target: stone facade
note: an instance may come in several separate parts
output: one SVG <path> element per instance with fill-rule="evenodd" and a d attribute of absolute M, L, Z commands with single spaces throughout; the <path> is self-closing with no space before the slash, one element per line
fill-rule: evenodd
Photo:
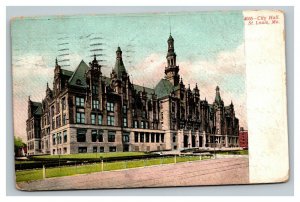
<path fill-rule="evenodd" d="M 165 78 L 161 79 L 154 89 L 132 84 L 123 62 L 121 49 L 119 46 L 116 52 L 116 63 L 109 77 L 103 76 L 96 57 L 88 65 L 82 60 L 74 72 L 62 69 L 56 60 L 54 72 L 53 90 L 47 84 L 45 97 L 40 104 L 29 99 L 28 104 L 27 136 L 28 140 L 28 155 L 47 154 L 63 154 L 93 152 L 138 151 L 180 150 L 189 148 L 220 147 L 238 147 L 239 121 L 236 117 L 233 104 L 226 106 L 221 98 L 219 86 L 217 87 L 215 100 L 212 104 L 200 99 L 200 91 L 196 83 L 195 89 L 185 86 L 179 74 L 179 67 L 176 63 L 176 57 L 173 38 L 171 34 L 168 40 L 167 65 L 165 69 Z"/>

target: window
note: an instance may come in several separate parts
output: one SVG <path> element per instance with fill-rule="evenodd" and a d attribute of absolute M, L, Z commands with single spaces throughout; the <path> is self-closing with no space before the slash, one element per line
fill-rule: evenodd
<path fill-rule="evenodd" d="M 129 133 L 123 133 L 123 142 L 127 142 L 126 143 L 130 141 L 129 137 Z"/>
<path fill-rule="evenodd" d="M 108 142 L 115 142 L 115 132 L 110 131 L 109 133 L 108 131 Z"/>
<path fill-rule="evenodd" d="M 148 129 L 148 122 L 145 122 L 145 128 Z"/>
<path fill-rule="evenodd" d="M 114 146 L 110 147 L 109 148 L 109 152 L 116 152 L 116 147 Z"/>
<path fill-rule="evenodd" d="M 176 141 L 176 133 L 173 133 L 173 143 L 177 142 Z"/>
<path fill-rule="evenodd" d="M 97 140 L 97 135 L 98 137 L 97 130 L 92 130 L 91 132 L 92 142 L 96 142 Z"/>
<path fill-rule="evenodd" d="M 63 149 L 64 154 L 68 153 L 67 152 L 67 148 L 65 146 Z"/>
<path fill-rule="evenodd" d="M 77 129 L 77 142 L 86 142 L 86 130 L 84 129 Z"/>
<path fill-rule="evenodd" d="M 100 153 L 103 153 L 104 151 L 104 147 L 100 147 L 99 150 Z"/>
<path fill-rule="evenodd" d="M 84 107 L 84 98 L 76 97 L 76 106 L 80 107 Z"/>
<path fill-rule="evenodd" d="M 114 116 L 107 116 L 107 124 L 110 126 L 114 126 Z"/>
<path fill-rule="evenodd" d="M 93 109 L 99 109 L 99 100 L 93 100 L 92 103 L 93 101 L 92 106 L 93 104 Z"/>
<path fill-rule="evenodd" d="M 141 128 L 144 128 L 144 121 L 141 121 Z"/>
<path fill-rule="evenodd" d="M 78 153 L 87 153 L 87 147 L 78 147 Z"/>
<path fill-rule="evenodd" d="M 91 114 L 91 124 L 96 124 L 96 115 L 95 114 Z"/>
<path fill-rule="evenodd" d="M 92 85 L 92 93 L 94 94 L 98 94 L 98 86 L 94 85 Z"/>
<path fill-rule="evenodd" d="M 127 127 L 127 118 L 123 118 L 123 127 Z"/>
<path fill-rule="evenodd" d="M 134 128 L 138 128 L 138 121 L 135 120 L 134 123 Z"/>
<path fill-rule="evenodd" d="M 101 125 L 102 125 L 102 115 L 98 115 L 98 124 Z"/>
<path fill-rule="evenodd" d="M 63 100 L 61 101 L 62 105 L 62 110 L 65 110 L 66 108 L 66 101 L 65 97 L 61 99 Z"/>
<path fill-rule="evenodd" d="M 103 142 L 103 131 L 102 130 L 98 130 L 98 140 L 99 142 Z"/>
<path fill-rule="evenodd" d="M 149 142 L 149 133 L 146 133 L 146 142 Z"/>
<path fill-rule="evenodd" d="M 56 145 L 56 134 L 54 134 L 52 135 L 53 145 Z"/>
<path fill-rule="evenodd" d="M 97 147 L 93 147 L 93 153 L 97 153 Z"/>
<path fill-rule="evenodd" d="M 57 135 L 57 137 L 58 141 L 57 139 L 58 144 L 61 144 L 62 142 L 62 138 L 61 133 L 60 131 Z"/>
<path fill-rule="evenodd" d="M 127 106 L 125 104 L 123 107 L 123 114 L 126 115 L 127 113 Z"/>
<path fill-rule="evenodd" d="M 140 133 L 140 142 L 144 142 L 144 133 Z"/>
<path fill-rule="evenodd" d="M 156 143 L 160 142 L 159 141 L 159 134 L 156 134 Z"/>
<path fill-rule="evenodd" d="M 147 111 L 143 110 L 142 115 L 143 118 L 146 118 L 147 116 L 146 112 Z"/>
<path fill-rule="evenodd" d="M 56 126 L 57 128 L 61 126 L 61 121 L 60 116 L 57 116 L 56 119 Z"/>
<path fill-rule="evenodd" d="M 151 133 L 151 142 L 154 143 L 155 135 L 156 134 Z"/>
<path fill-rule="evenodd" d="M 63 142 L 66 143 L 67 141 L 67 131 L 63 131 Z"/>
<path fill-rule="evenodd" d="M 114 103 L 110 102 L 107 102 L 107 111 L 112 112 L 114 111 Z"/>
<path fill-rule="evenodd" d="M 161 134 L 161 142 L 164 142 L 164 134 Z"/>
<path fill-rule="evenodd" d="M 63 117 L 62 124 L 65 125 L 67 124 L 66 114 L 63 114 Z"/>
<path fill-rule="evenodd" d="M 55 154 L 55 149 L 53 149 L 53 154 Z"/>
<path fill-rule="evenodd" d="M 82 112 L 77 112 L 76 115 L 76 123 L 80 123 L 84 124 L 85 122 L 85 114 Z"/>
<path fill-rule="evenodd" d="M 139 133 L 135 132 L 134 139 L 135 142 L 138 142 L 138 134 Z"/>

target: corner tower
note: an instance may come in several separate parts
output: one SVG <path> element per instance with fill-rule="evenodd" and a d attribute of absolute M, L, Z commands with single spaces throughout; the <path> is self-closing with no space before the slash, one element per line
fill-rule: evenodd
<path fill-rule="evenodd" d="M 169 38 L 167 42 L 168 42 L 168 50 L 166 58 L 167 60 L 167 67 L 165 67 L 165 78 L 169 81 L 175 86 L 177 86 L 179 83 L 179 79 L 180 77 L 178 73 L 179 71 L 179 66 L 176 65 L 176 54 L 174 48 L 174 40 L 170 33 L 170 35 Z"/>

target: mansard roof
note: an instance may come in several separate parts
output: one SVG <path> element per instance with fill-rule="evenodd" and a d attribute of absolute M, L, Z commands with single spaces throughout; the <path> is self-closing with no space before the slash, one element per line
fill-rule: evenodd
<path fill-rule="evenodd" d="M 85 73 L 89 70 L 89 66 L 82 60 L 78 66 L 69 80 L 69 84 L 74 86 L 85 87 L 87 86 L 85 77 Z"/>

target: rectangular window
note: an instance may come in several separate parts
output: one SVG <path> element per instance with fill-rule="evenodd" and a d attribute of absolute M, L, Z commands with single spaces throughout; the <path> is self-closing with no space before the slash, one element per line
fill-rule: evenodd
<path fill-rule="evenodd" d="M 52 135 L 53 145 L 56 145 L 56 134 L 54 134 Z"/>
<path fill-rule="evenodd" d="M 110 102 L 107 102 L 107 111 L 112 112 L 114 111 L 114 103 Z"/>
<path fill-rule="evenodd" d="M 141 128 L 144 128 L 144 121 L 141 121 Z"/>
<path fill-rule="evenodd" d="M 98 130 L 98 140 L 99 142 L 103 142 L 103 131 L 102 130 Z"/>
<path fill-rule="evenodd" d="M 57 116 L 56 119 L 56 128 L 60 127 L 60 116 Z"/>
<path fill-rule="evenodd" d="M 66 143 L 67 141 L 67 131 L 63 131 L 63 142 Z"/>
<path fill-rule="evenodd" d="M 97 135 L 98 137 L 97 130 L 92 130 L 91 132 L 92 142 L 96 142 L 97 140 Z"/>
<path fill-rule="evenodd" d="M 107 116 L 107 125 L 112 126 L 114 126 L 114 116 Z"/>
<path fill-rule="evenodd" d="M 115 132 L 110 131 L 109 133 L 108 131 L 108 142 L 115 142 Z"/>
<path fill-rule="evenodd" d="M 127 127 L 127 118 L 123 118 L 123 127 Z"/>
<path fill-rule="evenodd" d="M 98 86 L 96 85 L 92 85 L 92 93 L 94 94 L 98 94 Z"/>
<path fill-rule="evenodd" d="M 138 121 L 135 120 L 134 123 L 134 128 L 138 128 Z"/>
<path fill-rule="evenodd" d="M 161 134 L 161 141 L 163 144 L 164 140 L 164 134 Z"/>
<path fill-rule="evenodd" d="M 142 113 L 142 117 L 145 118 L 147 117 L 147 114 L 145 110 L 143 110 Z"/>
<path fill-rule="evenodd" d="M 146 133 L 146 142 L 149 142 L 149 133 Z"/>
<path fill-rule="evenodd" d="M 91 114 L 91 124 L 96 124 L 96 115 L 95 114 Z"/>
<path fill-rule="evenodd" d="M 134 140 L 137 144 L 138 140 L 138 133 L 136 131 L 134 134 Z"/>
<path fill-rule="evenodd" d="M 97 153 L 97 147 L 93 147 L 93 153 Z"/>
<path fill-rule="evenodd" d="M 125 104 L 123 107 L 123 114 L 126 115 L 127 113 L 127 106 Z"/>
<path fill-rule="evenodd" d="M 65 97 L 61 99 L 63 100 L 61 101 L 62 105 L 62 110 L 65 110 L 66 108 L 66 101 Z"/>
<path fill-rule="evenodd" d="M 130 141 L 129 137 L 129 133 L 123 133 L 123 142 L 128 143 Z"/>
<path fill-rule="evenodd" d="M 159 141 L 159 134 L 156 134 L 156 143 L 160 142 Z"/>
<path fill-rule="evenodd" d="M 104 151 L 104 147 L 100 147 L 99 150 L 100 153 L 103 153 Z"/>
<path fill-rule="evenodd" d="M 151 142 L 154 143 L 155 138 L 155 134 L 153 133 L 151 133 Z"/>
<path fill-rule="evenodd" d="M 144 133 L 140 133 L 140 142 L 144 142 Z"/>
<path fill-rule="evenodd" d="M 76 106 L 80 107 L 84 107 L 84 98 L 78 97 L 76 97 Z"/>
<path fill-rule="evenodd" d="M 63 114 L 63 117 L 62 124 L 65 125 L 67 124 L 66 115 L 67 114 Z"/>
<path fill-rule="evenodd" d="M 114 146 L 110 147 L 109 148 L 109 152 L 116 152 L 116 147 Z"/>
<path fill-rule="evenodd" d="M 58 144 L 61 144 L 62 143 L 62 139 L 61 132 L 60 132 L 56 135 L 58 135 Z"/>
<path fill-rule="evenodd" d="M 102 125 L 102 115 L 98 115 L 98 124 L 101 125 Z"/>
<path fill-rule="evenodd" d="M 86 142 L 86 130 L 84 129 L 77 129 L 77 142 Z"/>
<path fill-rule="evenodd" d="M 148 122 L 145 122 L 145 129 L 148 129 Z"/>
<path fill-rule="evenodd" d="M 172 140 L 173 138 L 173 143 L 177 142 L 176 141 L 176 133 L 173 133 L 173 137 Z"/>
<path fill-rule="evenodd" d="M 82 112 L 76 112 L 76 123 L 80 123 L 84 124 L 85 122 L 85 114 Z"/>
<path fill-rule="evenodd" d="M 87 153 L 87 147 L 78 147 L 78 153 Z"/>
<path fill-rule="evenodd" d="M 93 105 L 93 109 L 99 109 L 99 100 L 93 100 L 92 103 L 93 101 L 92 105 L 93 103 L 92 107 Z"/>

